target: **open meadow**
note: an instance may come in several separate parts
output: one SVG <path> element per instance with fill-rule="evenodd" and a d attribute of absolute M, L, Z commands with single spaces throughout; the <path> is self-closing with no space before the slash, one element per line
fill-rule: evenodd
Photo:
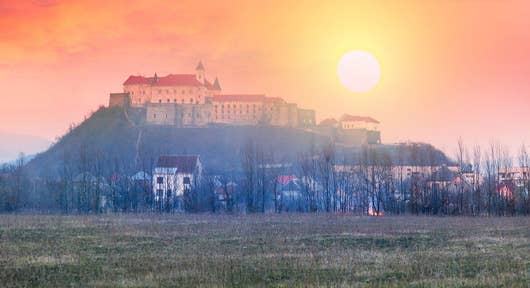
<path fill-rule="evenodd" d="M 530 217 L 499 218 L 371 217 L 299 214 L 230 216 L 206 215 L 180 215 L 123 215 L 83 216 L 1 215 L 0 220 L 0 287 L 146 287 L 155 286 L 178 287 L 247 287 L 251 286 L 304 287 L 528 287 L 530 280 Z"/>

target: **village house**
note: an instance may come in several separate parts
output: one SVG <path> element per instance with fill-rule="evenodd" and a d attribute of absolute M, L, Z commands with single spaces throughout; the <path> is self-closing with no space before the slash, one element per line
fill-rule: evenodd
<path fill-rule="evenodd" d="M 380 122 L 370 117 L 362 116 L 356 116 L 345 114 L 338 120 L 332 118 L 328 118 L 321 121 L 317 127 L 320 132 L 330 134 L 337 142 L 350 145 L 375 144 L 381 143 L 380 131 L 378 126 Z"/>
<path fill-rule="evenodd" d="M 153 195 L 156 205 L 160 208 L 181 210 L 183 208 L 182 203 L 184 194 L 198 188 L 202 175 L 202 165 L 198 155 L 164 155 L 159 157 L 156 166 L 153 171 L 152 176 Z"/>

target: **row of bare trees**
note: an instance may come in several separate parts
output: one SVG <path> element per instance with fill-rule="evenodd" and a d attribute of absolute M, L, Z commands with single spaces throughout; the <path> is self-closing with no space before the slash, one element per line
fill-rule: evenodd
<path fill-rule="evenodd" d="M 530 161 L 524 145 L 518 152 L 516 158 L 512 158 L 504 147 L 498 144 L 493 144 L 484 149 L 478 146 L 468 149 L 461 140 L 457 143 L 454 164 L 441 165 L 433 152 L 420 153 L 417 146 L 399 147 L 394 153 L 374 146 L 364 146 L 355 153 L 338 147 L 333 143 L 319 146 L 312 144 L 308 150 L 298 154 L 296 159 L 276 159 L 274 151 L 250 139 L 241 151 L 241 168 L 228 167 L 222 173 L 208 174 L 192 182 L 198 183 L 185 192 L 178 207 L 186 212 L 279 213 L 286 211 L 351 213 L 360 214 L 471 215 L 530 215 L 530 176 L 527 169 L 516 176 L 507 174 L 505 170 L 513 166 L 528 167 Z M 112 157 L 112 153 L 82 145 L 76 153 L 64 153 L 59 178 L 40 178 L 29 175 L 23 157 L 14 163 L 3 167 L 0 174 L 0 210 L 5 213 L 25 210 L 66 213 L 141 212 L 147 211 L 172 212 L 178 206 L 173 203 L 155 203 L 151 179 L 131 179 L 131 171 L 152 172 L 155 158 L 140 154 L 140 161 L 129 162 Z"/>

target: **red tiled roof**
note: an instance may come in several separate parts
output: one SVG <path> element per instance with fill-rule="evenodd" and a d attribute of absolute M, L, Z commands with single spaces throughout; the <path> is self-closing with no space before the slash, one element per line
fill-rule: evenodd
<path fill-rule="evenodd" d="M 127 78 L 127 80 L 122 84 L 125 85 L 131 85 L 148 84 L 152 84 L 153 78 L 153 77 L 136 76 L 132 75 Z"/>
<path fill-rule="evenodd" d="M 355 121 L 366 122 L 378 124 L 380 122 L 370 117 L 359 116 L 355 116 L 347 114 L 345 114 L 341 117 L 340 121 Z"/>
<path fill-rule="evenodd" d="M 277 181 L 283 185 L 284 185 L 298 178 L 294 175 L 280 175 L 278 176 L 277 177 Z"/>
<path fill-rule="evenodd" d="M 339 122 L 336 119 L 332 118 L 328 118 L 323 120 L 318 124 L 321 126 L 332 126 L 337 124 Z"/>
<path fill-rule="evenodd" d="M 252 94 L 233 94 L 229 95 L 214 95 L 213 97 L 213 101 L 221 102 L 224 101 L 245 102 L 259 102 L 263 101 L 264 97 L 264 95 Z"/>
<path fill-rule="evenodd" d="M 166 168 L 177 168 L 177 172 L 188 173 L 193 173 L 197 165 L 198 159 L 199 157 L 196 155 L 163 155 L 158 158 L 157 167 Z"/>
<path fill-rule="evenodd" d="M 164 77 L 158 77 L 158 81 L 152 85 L 159 86 L 202 86 L 203 84 L 197 80 L 195 75 L 193 74 L 171 74 Z"/>
<path fill-rule="evenodd" d="M 166 76 L 157 77 L 157 81 L 154 83 L 154 77 L 135 76 L 131 75 L 122 85 L 136 85 L 145 84 L 149 85 L 150 84 L 154 86 L 203 86 L 203 84 L 197 80 L 195 74 L 170 74 Z"/>

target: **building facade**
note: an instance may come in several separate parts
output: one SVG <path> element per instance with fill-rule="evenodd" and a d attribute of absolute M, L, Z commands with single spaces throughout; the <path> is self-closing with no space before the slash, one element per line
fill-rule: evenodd
<path fill-rule="evenodd" d="M 134 108 L 146 108 L 146 123 L 150 125 L 168 125 L 180 127 L 199 127 L 212 124 L 223 125 L 257 125 L 261 124 L 274 126 L 295 127 L 301 125 L 308 127 L 315 123 L 315 114 L 313 110 L 299 109 L 295 103 L 288 103 L 281 98 L 255 94 L 221 94 L 222 90 L 217 77 L 212 84 L 207 80 L 203 64 L 199 62 L 193 74 L 171 74 L 160 77 L 155 73 L 154 77 L 137 76 L 131 75 L 123 84 L 123 93 L 111 93 L 109 100 L 109 107 L 128 105 Z"/>
<path fill-rule="evenodd" d="M 350 114 L 345 114 L 338 120 L 331 118 L 325 119 L 319 123 L 318 127 L 319 131 L 329 135 L 338 142 L 343 144 L 350 145 L 377 144 L 381 143 L 381 138 L 379 128 L 379 121 L 376 120 L 370 117 L 348 115 Z"/>
<path fill-rule="evenodd" d="M 198 155 L 165 155 L 159 157 L 157 164 L 153 171 L 152 176 L 153 197 L 158 207 L 165 207 L 169 209 L 177 208 L 178 209 L 182 207 L 182 198 L 186 192 L 194 189 L 198 189 L 202 176 L 202 165 Z"/>

